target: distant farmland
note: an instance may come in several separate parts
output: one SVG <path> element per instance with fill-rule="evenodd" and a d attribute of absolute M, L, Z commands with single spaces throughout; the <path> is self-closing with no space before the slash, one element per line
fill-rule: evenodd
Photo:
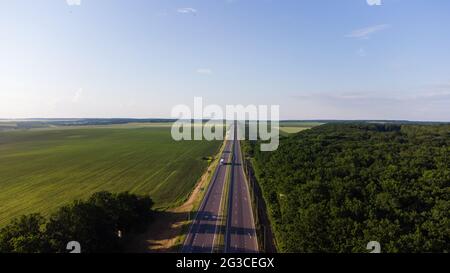
<path fill-rule="evenodd" d="M 221 141 L 186 141 L 176 142 L 172 140 L 169 127 L 164 125 L 160 127 L 84 128 L 4 131 L 0 133 L 0 226 L 6 224 L 11 218 L 24 214 L 40 212 L 46 215 L 58 207 L 74 200 L 88 197 L 94 192 L 105 190 L 116 192 L 125 191 L 142 194 L 150 194 L 158 207 L 172 206 L 187 196 L 206 167 L 208 163 L 204 158 L 215 154 L 220 146 Z"/>
<path fill-rule="evenodd" d="M 280 123 L 280 135 L 285 136 L 289 136 L 300 132 L 304 130 L 310 129 L 314 127 L 321 125 L 325 123 L 318 122 L 300 121 L 283 121 L 281 122 Z"/>

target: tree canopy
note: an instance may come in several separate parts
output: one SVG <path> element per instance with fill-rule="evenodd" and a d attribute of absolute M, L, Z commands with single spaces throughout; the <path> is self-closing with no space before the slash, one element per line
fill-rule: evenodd
<path fill-rule="evenodd" d="M 83 252 L 121 252 L 121 239 L 118 235 L 119 231 L 123 234 L 143 231 L 146 225 L 151 220 L 151 208 L 153 204 L 151 198 L 138 196 L 127 192 L 123 193 L 98 192 L 94 194 L 86 201 L 76 201 L 59 209 L 47 219 L 38 214 L 25 215 L 13 220 L 6 226 L 0 230 L 0 252 L 34 253 L 57 252 L 69 252 L 66 248 L 68 242 L 73 241 L 79 242 Z"/>
<path fill-rule="evenodd" d="M 369 241 L 380 241 L 382 252 L 449 252 L 450 238 L 450 125 L 415 125 L 354 123 L 356 124 L 329 124 L 320 126 L 281 140 L 279 149 L 274 152 L 260 152 L 256 142 L 247 142 L 245 146 L 248 154 L 253 156 L 252 161 L 267 204 L 279 249 L 283 252 L 367 252 L 366 246 Z"/>

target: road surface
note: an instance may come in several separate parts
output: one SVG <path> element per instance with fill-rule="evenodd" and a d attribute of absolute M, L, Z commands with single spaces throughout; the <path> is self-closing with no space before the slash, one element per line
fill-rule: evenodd
<path fill-rule="evenodd" d="M 252 205 L 247 182 L 245 176 L 242 163 L 240 143 L 237 139 L 237 130 L 234 130 L 234 148 L 232 162 L 232 167 L 230 188 L 229 195 L 229 202 L 227 224 L 225 239 L 225 252 L 230 253 L 254 253 L 258 252 L 258 246 L 254 219 L 252 211 Z"/>
<path fill-rule="evenodd" d="M 219 164 L 205 195 L 198 212 L 188 232 L 186 239 L 182 248 L 182 252 L 187 253 L 210 253 L 214 252 L 217 246 L 221 222 L 220 216 L 222 215 L 221 209 L 222 203 L 226 201 L 223 196 L 226 179 L 227 166 L 232 168 L 230 177 L 226 225 L 225 236 L 225 245 L 224 252 L 237 253 L 254 253 L 258 252 L 258 247 L 249 191 L 242 164 L 240 143 L 237 139 L 237 132 L 235 124 L 229 133 L 235 135 L 230 140 L 226 140 L 225 147 L 222 156 L 224 159 L 225 164 Z"/>
<path fill-rule="evenodd" d="M 220 215 L 222 214 L 220 210 L 221 206 L 221 202 L 226 202 L 222 198 L 225 182 L 227 165 L 219 163 L 214 175 L 201 204 L 198 212 L 188 232 L 186 239 L 182 248 L 182 252 L 187 253 L 210 253 L 214 251 L 221 223 Z M 225 163 L 229 163 L 231 159 L 231 155 L 232 141 L 226 139 L 225 147 L 222 156 Z"/>

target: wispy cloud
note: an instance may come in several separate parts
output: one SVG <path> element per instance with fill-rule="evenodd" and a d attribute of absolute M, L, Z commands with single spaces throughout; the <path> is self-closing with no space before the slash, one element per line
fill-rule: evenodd
<path fill-rule="evenodd" d="M 290 97 L 300 100 L 332 101 L 336 102 L 340 101 L 353 102 L 366 102 L 371 103 L 382 102 L 414 102 L 412 101 L 421 102 L 446 101 L 450 100 L 450 89 L 446 90 L 432 91 L 423 91 L 413 94 L 397 96 L 387 94 L 383 95 L 379 94 L 374 94 L 362 92 L 345 92 L 333 94 L 327 93 L 318 93 L 306 94 L 294 95 Z"/>
<path fill-rule="evenodd" d="M 417 91 L 412 94 L 410 92 L 401 94 L 394 92 L 389 92 L 377 93 L 369 91 L 359 92 L 331 92 L 325 93 L 317 92 L 313 93 L 304 91 L 299 94 L 292 95 L 290 99 L 294 100 L 295 109 L 309 109 L 304 114 L 309 116 L 314 119 L 348 119 L 395 120 L 424 120 L 445 121 L 449 121 L 448 110 L 448 106 L 450 102 L 450 92 L 444 90 L 440 92 Z"/>
<path fill-rule="evenodd" d="M 426 87 L 430 88 L 434 90 L 437 90 L 442 91 L 442 90 L 446 91 L 450 91 L 450 83 L 438 83 L 434 84 L 431 84 L 424 87 Z"/>
<path fill-rule="evenodd" d="M 83 89 L 81 88 L 79 88 L 75 93 L 73 97 L 72 96 L 72 101 L 73 103 L 77 103 L 80 99 L 83 93 Z"/>
<path fill-rule="evenodd" d="M 188 14 L 193 14 L 193 15 L 197 14 L 197 10 L 193 8 L 189 7 L 185 8 L 180 8 L 176 11 L 179 13 Z"/>
<path fill-rule="evenodd" d="M 390 27 L 390 25 L 386 24 L 379 24 L 381 25 L 377 25 L 364 28 L 355 30 L 345 36 L 345 37 L 350 38 L 363 39 L 367 39 L 371 36 L 370 35 L 375 33 L 386 29 Z"/>
<path fill-rule="evenodd" d="M 200 68 L 195 71 L 200 74 L 209 75 L 213 74 L 213 71 L 211 69 L 207 68 Z"/>
<path fill-rule="evenodd" d="M 80 6 L 81 4 L 81 0 L 66 0 L 67 5 L 72 6 Z"/>
<path fill-rule="evenodd" d="M 370 6 L 378 6 L 382 5 L 382 0 L 366 0 L 367 4 Z"/>
<path fill-rule="evenodd" d="M 333 94 L 327 93 L 314 93 L 310 94 L 296 95 L 292 96 L 293 98 L 301 100 L 308 100 L 329 101 L 382 101 L 380 100 L 389 101 L 394 101 L 398 100 L 398 98 L 386 96 L 379 96 L 373 95 L 369 93 L 357 92 L 344 92 L 340 93 Z"/>
<path fill-rule="evenodd" d="M 365 50 L 366 49 L 361 48 L 359 49 L 358 49 L 356 53 L 359 57 L 363 57 L 367 56 L 367 54 Z"/>

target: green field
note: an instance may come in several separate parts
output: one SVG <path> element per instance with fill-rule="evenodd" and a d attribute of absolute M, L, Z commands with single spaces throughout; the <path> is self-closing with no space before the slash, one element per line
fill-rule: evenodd
<path fill-rule="evenodd" d="M 83 199 L 98 191 L 106 190 L 114 192 L 127 191 L 140 194 L 150 194 L 157 207 L 165 207 L 174 205 L 183 200 L 190 192 L 209 163 L 203 158 L 215 155 L 221 143 L 220 141 L 209 142 L 205 141 L 173 141 L 170 134 L 170 126 L 161 126 L 110 128 L 60 128 L 40 130 L 20 130 L 0 132 L 0 226 L 6 224 L 12 217 L 37 212 L 47 215 L 55 209 L 76 199 Z"/>
<path fill-rule="evenodd" d="M 312 127 L 280 127 L 280 130 L 282 134 L 283 132 L 289 135 L 290 134 L 294 134 L 300 132 L 304 130 L 310 129 Z"/>
<path fill-rule="evenodd" d="M 320 122 L 300 121 L 282 121 L 279 128 L 280 130 L 280 135 L 285 136 L 289 136 L 300 132 L 304 130 L 310 129 L 317 126 L 319 126 L 323 124 L 325 124 Z"/>
<path fill-rule="evenodd" d="M 280 123 L 280 127 L 305 127 L 310 128 L 325 124 L 324 122 L 308 121 L 281 121 Z"/>

